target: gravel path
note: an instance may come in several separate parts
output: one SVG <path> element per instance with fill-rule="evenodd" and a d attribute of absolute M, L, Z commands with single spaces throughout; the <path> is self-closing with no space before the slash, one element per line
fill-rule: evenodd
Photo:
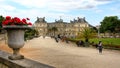
<path fill-rule="evenodd" d="M 103 53 L 104 54 L 99 54 L 97 49 L 93 48 L 91 48 L 77 47 L 75 44 L 71 43 L 68 44 L 64 42 L 59 41 L 61 42 L 56 43 L 54 39 L 48 38 L 43 39 L 42 37 L 38 37 L 40 38 L 35 38 L 32 40 L 30 40 L 26 42 L 24 47 L 21 50 L 21 54 L 22 54 L 26 57 L 42 63 L 47 64 L 53 66 L 57 68 L 120 68 L 120 51 L 110 50 L 105 50 L 104 48 Z M 11 50 L 6 46 L 7 47 L 3 46 L 5 47 L 2 46 L 2 49 L 6 50 L 10 52 Z"/>

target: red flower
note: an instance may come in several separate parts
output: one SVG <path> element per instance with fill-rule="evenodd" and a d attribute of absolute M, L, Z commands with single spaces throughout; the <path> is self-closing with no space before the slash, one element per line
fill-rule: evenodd
<path fill-rule="evenodd" d="M 12 18 L 10 16 L 6 16 L 6 20 L 10 20 Z"/>
<path fill-rule="evenodd" d="M 23 18 L 22 21 L 23 24 L 27 24 L 26 19 Z"/>
<path fill-rule="evenodd" d="M 3 20 L 2 25 L 8 25 L 8 21 L 4 21 Z"/>
<path fill-rule="evenodd" d="M 31 19 L 27 18 L 25 19 L 29 20 Z"/>
<path fill-rule="evenodd" d="M 22 21 L 17 17 L 15 17 L 13 18 L 14 22 L 19 23 Z"/>
<path fill-rule="evenodd" d="M 12 19 L 8 21 L 11 23 L 13 23 L 15 21 Z"/>
<path fill-rule="evenodd" d="M 20 22 L 20 18 L 16 17 L 13 19 L 17 22 Z"/>
<path fill-rule="evenodd" d="M 21 21 L 21 19 L 17 17 L 11 18 L 10 16 L 6 16 L 6 18 L 2 23 L 2 25 L 31 25 L 33 24 L 29 22 L 29 23 L 25 20 L 31 20 L 28 18 L 25 19 L 24 17 Z"/>
<path fill-rule="evenodd" d="M 25 22 L 26 22 L 26 19 L 23 18 L 22 21 Z"/>
<path fill-rule="evenodd" d="M 29 21 L 28 25 L 32 25 L 31 21 L 30 23 Z"/>

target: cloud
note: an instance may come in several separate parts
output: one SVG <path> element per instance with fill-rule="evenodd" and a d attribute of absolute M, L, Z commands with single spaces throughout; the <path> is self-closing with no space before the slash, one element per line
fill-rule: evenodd
<path fill-rule="evenodd" d="M 29 9 L 34 8 L 39 8 L 40 9 L 44 8 L 54 11 L 58 11 L 63 12 L 66 11 L 64 12 L 77 9 L 88 9 L 93 8 L 99 5 L 110 3 L 110 1 L 113 1 L 111 0 L 36 0 L 38 1 L 32 0 L 11 0 L 11 2 L 18 3 L 16 4 L 21 5 L 27 8 L 31 8 Z M 6 2 L 7 0 L 3 1 Z M 2 1 L 4 0 L 0 0 L 1 1 Z"/>
<path fill-rule="evenodd" d="M 3 2 L 5 0 L 0 0 L 0 2 Z"/>
<path fill-rule="evenodd" d="M 100 9 L 95 9 L 95 10 L 96 13 L 100 13 L 104 11 Z"/>
<path fill-rule="evenodd" d="M 81 17 L 85 17 L 85 15 L 83 14 L 76 14 L 78 13 L 74 14 L 70 13 L 71 12 L 75 12 L 73 11 L 77 10 L 81 11 L 79 10 L 89 9 L 93 9 L 97 7 L 98 6 L 110 3 L 114 0 L 35 0 L 37 1 L 33 0 L 8 0 L 10 1 L 6 0 L 0 0 L 0 13 L 3 15 L 10 15 L 14 17 L 15 16 L 22 17 L 20 18 L 28 17 L 33 20 L 31 21 L 33 22 L 35 21 L 37 16 L 40 17 L 46 17 L 47 22 L 48 21 L 52 21 L 50 20 L 54 21 L 55 19 L 59 19 L 59 16 L 61 16 L 64 21 L 68 21 L 74 19 L 72 18 Z M 98 9 L 94 11 L 98 12 L 102 12 L 102 10 L 100 9 Z M 14 3 L 18 5 L 14 6 L 13 7 L 12 3 Z M 7 3 L 10 2 L 11 4 Z M 23 9 L 24 8 L 26 9 Z"/>
<path fill-rule="evenodd" d="M 114 1 L 112 0 L 94 0 L 97 1 Z"/>
<path fill-rule="evenodd" d="M 11 1 L 19 4 L 24 6 L 28 8 L 44 8 L 54 11 L 52 10 L 57 11 L 62 11 L 60 12 L 64 11 L 62 12 L 66 11 L 64 12 L 77 9 L 88 9 L 96 7 L 96 6 L 108 3 L 113 0 L 36 0 L 38 1 L 30 0 L 11 0 Z"/>
<path fill-rule="evenodd" d="M 46 6 L 47 5 L 46 1 L 48 0 L 36 0 L 38 1 L 32 0 L 11 0 L 11 1 L 19 4 L 24 6 L 28 8 L 41 8 Z"/>
<path fill-rule="evenodd" d="M 60 9 L 58 10 L 64 10 L 68 11 L 78 9 L 89 9 L 97 7 L 99 5 L 101 5 L 106 4 L 111 2 L 109 1 L 102 1 L 88 0 L 69 0 L 71 1 L 65 0 L 66 1 L 60 0 L 62 1 L 57 1 L 49 4 L 53 4 L 49 6 L 51 7 L 49 8 L 54 8 L 56 10 Z"/>
<path fill-rule="evenodd" d="M 8 5 L 0 5 L 0 8 L 6 11 L 14 11 L 16 8 L 12 6 Z"/>

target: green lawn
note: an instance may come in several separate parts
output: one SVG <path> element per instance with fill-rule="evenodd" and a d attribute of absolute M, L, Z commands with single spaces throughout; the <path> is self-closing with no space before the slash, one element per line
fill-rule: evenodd
<path fill-rule="evenodd" d="M 92 41 L 96 43 L 98 43 L 100 41 L 104 42 L 102 43 L 104 44 L 117 45 L 119 45 L 120 47 L 120 38 L 94 38 L 89 40 L 91 41 L 89 42 L 93 42 Z"/>
<path fill-rule="evenodd" d="M 93 38 L 88 40 L 91 42 L 89 43 L 93 42 L 97 44 L 100 42 L 98 41 L 102 41 L 103 44 L 108 45 L 113 45 L 120 46 L 120 38 Z M 85 40 L 83 39 L 69 39 L 74 42 L 81 40 Z"/>
<path fill-rule="evenodd" d="M 120 50 L 120 38 L 91 38 L 93 39 L 89 39 L 90 44 L 92 42 L 94 42 L 94 44 L 98 44 L 100 40 L 101 42 L 102 40 L 103 46 L 104 48 L 111 49 Z M 85 41 L 83 40 L 85 39 L 70 39 L 70 41 L 75 42 L 81 40 Z"/>

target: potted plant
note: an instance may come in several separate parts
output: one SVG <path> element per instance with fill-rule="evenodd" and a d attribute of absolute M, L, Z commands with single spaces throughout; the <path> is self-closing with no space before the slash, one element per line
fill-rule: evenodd
<path fill-rule="evenodd" d="M 10 16 L 6 16 L 5 21 L 4 19 L 2 23 L 3 29 L 7 30 L 8 44 L 9 47 L 12 48 L 13 52 L 14 53 L 7 58 L 14 60 L 22 59 L 25 57 L 19 53 L 21 47 L 22 48 L 24 45 L 24 31 L 27 29 L 32 27 L 32 24 L 29 22 L 26 21 L 30 19 L 29 18 L 23 19 L 21 21 L 21 19 L 17 17 L 11 18 Z"/>

